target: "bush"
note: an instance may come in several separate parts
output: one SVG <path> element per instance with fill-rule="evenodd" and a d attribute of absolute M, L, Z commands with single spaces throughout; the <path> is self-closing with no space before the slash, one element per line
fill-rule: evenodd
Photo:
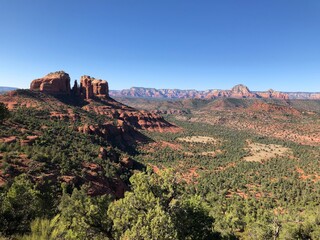
<path fill-rule="evenodd" d="M 5 105 L 5 104 L 0 102 L 0 122 L 1 122 L 5 119 L 9 117 L 9 111 Z"/>

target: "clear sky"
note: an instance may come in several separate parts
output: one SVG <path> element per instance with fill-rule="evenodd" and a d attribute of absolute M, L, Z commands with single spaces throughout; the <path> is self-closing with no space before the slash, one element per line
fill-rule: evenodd
<path fill-rule="evenodd" d="M 241 83 L 246 85 L 252 90 L 266 90 L 270 88 L 285 91 L 320 91 L 320 0 L 315 0 L 0 0 L 0 86 L 13 86 L 28 89 L 30 81 L 53 71 L 63 70 L 70 74 L 72 79 L 79 79 L 82 74 L 108 80 L 111 89 L 129 88 L 133 86 L 163 88 L 198 89 L 229 89 L 234 85 Z"/>

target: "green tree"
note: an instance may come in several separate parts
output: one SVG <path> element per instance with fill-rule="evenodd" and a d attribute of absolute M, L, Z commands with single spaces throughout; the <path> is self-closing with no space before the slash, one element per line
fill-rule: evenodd
<path fill-rule="evenodd" d="M 9 117 L 9 111 L 5 105 L 4 103 L 0 102 L 0 123 L 5 119 L 8 117 Z"/>
<path fill-rule="evenodd" d="M 38 218 L 31 223 L 31 234 L 29 235 L 25 235 L 21 237 L 17 238 L 20 240 L 51 240 L 56 239 L 58 238 L 54 238 L 54 221 L 46 219 L 42 219 Z"/>
<path fill-rule="evenodd" d="M 266 223 L 261 223 L 255 222 L 257 223 L 252 223 L 247 225 L 245 230 L 243 234 L 242 235 L 242 239 L 247 240 L 254 240 L 265 239 L 265 240 L 269 239 L 273 239 L 273 236 L 272 227 Z"/>
<path fill-rule="evenodd" d="M 177 239 L 177 234 L 173 223 L 169 214 L 165 212 L 158 203 L 153 209 L 149 209 L 145 214 L 139 214 L 136 223 L 121 236 L 120 239 L 129 240 L 134 240 L 157 239 Z"/>
<path fill-rule="evenodd" d="M 188 239 L 192 240 L 209 239 L 214 239 L 219 237 L 219 235 L 213 232 L 213 228 L 214 220 L 209 214 L 210 209 L 203 199 L 196 195 L 186 198 L 188 199 L 182 199 L 174 204 L 172 211 L 174 222 L 178 232 L 179 239 Z"/>
<path fill-rule="evenodd" d="M 176 175 L 169 171 L 165 171 L 158 174 L 153 174 L 137 173 L 130 178 L 133 191 L 125 193 L 125 197 L 114 202 L 109 206 L 108 214 L 113 222 L 113 228 L 115 239 L 216 239 L 212 231 L 214 220 L 209 214 L 205 204 L 201 198 L 197 196 L 189 198 L 185 197 L 181 188 L 182 184 L 178 183 L 174 176 Z"/>
<path fill-rule="evenodd" d="M 37 217 L 41 215 L 42 211 L 42 205 L 39 191 L 35 189 L 35 185 L 32 184 L 24 174 L 22 174 L 14 179 L 13 184 L 9 188 L 7 192 L 3 196 L 3 200 L 1 204 L 1 215 L 0 213 L 1 223 L 0 228 L 2 232 L 6 232 L 7 234 L 18 233 L 23 233 L 29 230 L 30 226 L 30 222 Z"/>
<path fill-rule="evenodd" d="M 61 202 L 59 206 L 60 213 L 56 217 L 56 222 L 54 226 L 57 229 L 64 229 L 64 231 L 57 231 L 57 233 L 62 232 L 61 238 L 65 239 L 98 239 L 102 238 L 107 240 L 110 235 L 111 227 L 111 222 L 107 214 L 108 207 L 111 201 L 111 197 L 108 195 L 104 195 L 96 197 L 92 197 L 88 196 L 85 188 L 84 187 L 80 190 L 74 189 L 72 195 L 70 196 L 65 192 L 63 196 Z"/>
<path fill-rule="evenodd" d="M 65 192 L 65 186 L 64 191 L 59 208 L 60 212 L 52 220 L 42 219 L 37 219 L 31 223 L 31 234 L 22 237 L 23 240 L 32 240 L 39 239 L 43 240 L 68 239 L 109 239 L 111 230 L 111 222 L 107 214 L 108 206 L 112 199 L 109 195 L 104 195 L 96 197 L 88 196 L 85 187 L 80 190 L 74 189 L 71 196 Z"/>
<path fill-rule="evenodd" d="M 151 229 L 151 223 L 159 228 L 154 230 L 156 233 L 166 231 L 170 228 L 171 232 L 166 233 L 167 239 L 175 239 L 176 235 L 171 222 L 170 215 L 166 217 L 162 224 L 157 220 L 163 219 L 166 214 L 160 205 L 160 201 L 151 190 L 152 186 L 151 181 L 152 176 L 142 173 L 138 173 L 129 178 L 132 185 L 133 192 L 126 192 L 124 198 L 114 202 L 109 206 L 108 214 L 112 220 L 114 233 L 116 238 L 122 238 L 126 237 L 130 239 L 134 239 L 133 236 L 138 237 L 140 240 L 146 233 L 152 234 Z M 143 224 L 144 226 L 142 234 L 137 232 Z"/>

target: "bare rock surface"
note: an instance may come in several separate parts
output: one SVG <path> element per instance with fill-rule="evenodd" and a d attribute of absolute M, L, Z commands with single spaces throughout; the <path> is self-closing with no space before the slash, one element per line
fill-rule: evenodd
<path fill-rule="evenodd" d="M 96 79 L 92 77 L 85 75 L 81 77 L 80 84 L 80 92 L 84 95 L 86 99 L 91 99 L 95 97 L 109 97 L 109 91 L 108 82 L 104 80 Z"/>
<path fill-rule="evenodd" d="M 68 74 L 63 71 L 59 71 L 51 73 L 50 73 L 43 77 L 32 81 L 30 86 L 30 90 L 40 91 L 48 93 L 59 94 L 69 94 L 70 92 L 70 77 Z"/>

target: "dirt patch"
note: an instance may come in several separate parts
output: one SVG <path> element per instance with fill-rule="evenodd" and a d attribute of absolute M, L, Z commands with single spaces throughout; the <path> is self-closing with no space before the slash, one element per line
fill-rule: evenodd
<path fill-rule="evenodd" d="M 247 141 L 248 145 L 246 149 L 250 151 L 250 155 L 245 157 L 244 158 L 245 161 L 252 162 L 261 162 L 276 157 L 288 155 L 291 155 L 292 153 L 290 149 L 282 146 L 280 145 L 272 144 L 268 144 L 254 143 Z"/>
<path fill-rule="evenodd" d="M 230 191 L 226 194 L 226 198 L 231 198 L 236 195 L 237 195 L 242 198 L 244 199 L 248 199 L 248 195 L 245 193 L 239 190 L 235 191 Z"/>
<path fill-rule="evenodd" d="M 200 175 L 196 172 L 197 168 L 198 167 L 193 167 L 191 168 L 186 171 L 182 173 L 181 174 L 182 179 L 188 183 L 188 184 L 193 183 L 197 183 L 197 181 L 195 181 L 199 176 Z"/>
<path fill-rule="evenodd" d="M 319 181 L 320 181 L 320 176 L 316 174 L 306 174 L 304 170 L 298 167 L 296 167 L 296 170 L 299 174 L 299 178 L 303 180 L 305 180 L 309 179 L 313 182 L 315 183 Z"/>
<path fill-rule="evenodd" d="M 159 174 L 160 170 L 159 167 L 158 167 L 155 165 L 151 165 L 154 172 L 154 173 Z"/>
<path fill-rule="evenodd" d="M 210 156 L 214 157 L 218 154 L 214 151 L 210 151 L 206 152 L 202 152 L 201 155 L 204 156 Z"/>
<path fill-rule="evenodd" d="M 229 111 L 216 112 L 213 114 L 204 111 L 195 112 L 193 117 L 187 120 L 190 122 L 198 122 L 213 125 L 222 125 L 232 129 L 244 131 L 250 131 L 262 136 L 278 138 L 278 139 L 287 140 L 306 145 L 319 146 L 320 144 L 320 130 L 319 125 L 320 121 L 317 115 L 298 115 L 294 113 L 296 111 L 289 108 L 289 112 L 281 112 L 282 110 L 270 112 L 268 111 L 253 111 L 246 110 L 246 111 L 234 109 Z M 289 114 L 291 110 L 293 114 Z"/>
<path fill-rule="evenodd" d="M 224 171 L 228 169 L 229 168 L 235 167 L 237 164 L 234 162 L 232 162 L 225 165 L 226 166 L 221 166 L 214 170 L 215 172 Z"/>
<path fill-rule="evenodd" d="M 170 148 L 174 150 L 181 150 L 182 148 L 182 146 L 178 144 L 174 143 L 172 143 L 165 141 L 160 141 L 160 143 L 161 147 L 166 148 L 166 147 Z"/>
<path fill-rule="evenodd" d="M 181 150 L 182 148 L 182 146 L 181 145 L 177 143 L 173 143 L 165 141 L 161 141 L 157 142 L 154 142 L 144 146 L 143 149 L 144 149 L 148 151 L 154 152 L 155 149 L 159 149 L 170 148 L 173 150 Z"/>
<path fill-rule="evenodd" d="M 217 156 L 217 155 L 222 153 L 223 152 L 219 149 L 215 151 L 209 151 L 197 153 L 189 152 L 189 151 L 187 152 L 182 153 L 186 156 L 193 156 L 197 155 L 214 157 Z"/>
<path fill-rule="evenodd" d="M 214 144 L 217 143 L 217 139 L 211 137 L 203 136 L 190 136 L 182 138 L 177 138 L 178 141 L 186 142 L 191 143 L 210 143 Z"/>
<path fill-rule="evenodd" d="M 200 176 L 199 175 L 197 172 L 198 167 L 186 168 L 185 167 L 183 163 L 183 162 L 179 161 L 181 162 L 174 168 L 175 174 L 175 175 L 177 178 L 178 182 L 185 182 L 188 184 L 195 184 L 197 183 L 196 179 Z M 150 164 L 151 168 L 152 168 L 154 173 L 159 174 L 161 174 L 161 171 L 167 169 L 163 166 L 161 166 L 159 167 L 155 165 Z"/>
<path fill-rule="evenodd" d="M 214 157 L 219 154 L 223 153 L 223 151 L 219 149 L 215 151 L 212 151 L 202 152 L 201 155 L 206 156 L 210 156 Z"/>

